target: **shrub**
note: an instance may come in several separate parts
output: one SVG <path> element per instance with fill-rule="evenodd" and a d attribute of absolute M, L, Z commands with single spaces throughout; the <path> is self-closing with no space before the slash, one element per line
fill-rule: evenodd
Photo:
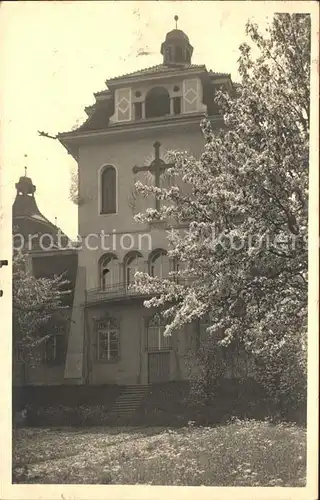
<path fill-rule="evenodd" d="M 187 361 L 190 383 L 189 400 L 189 404 L 200 404 L 205 406 L 211 404 L 215 401 L 217 393 L 221 384 L 222 378 L 225 372 L 226 366 L 221 354 L 221 349 L 212 337 L 201 343 L 201 344 L 197 351 L 188 353 Z"/>
<path fill-rule="evenodd" d="M 33 426 L 99 426 L 107 423 L 109 418 L 106 409 L 102 406 L 97 405 L 93 406 L 88 406 L 82 405 L 76 408 L 72 408 L 64 406 L 52 407 L 41 407 L 34 410 L 30 409 L 28 413 L 28 425 Z"/>
<path fill-rule="evenodd" d="M 264 388 L 271 402 L 277 410 L 279 417 L 286 418 L 291 411 L 304 408 L 306 406 L 307 386 L 307 351 L 306 346 L 305 333 L 295 332 L 289 332 L 278 341 L 273 335 L 263 339 L 263 345 L 258 346 L 258 350 L 256 357 L 255 377 Z"/>

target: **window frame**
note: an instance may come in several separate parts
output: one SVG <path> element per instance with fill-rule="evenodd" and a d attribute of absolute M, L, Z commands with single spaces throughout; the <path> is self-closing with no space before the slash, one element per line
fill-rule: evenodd
<path fill-rule="evenodd" d="M 119 195 L 118 188 L 118 170 L 117 168 L 114 164 L 108 163 L 102 165 L 99 169 L 98 174 L 98 215 L 101 216 L 113 216 L 118 214 Z M 109 168 L 113 168 L 115 171 L 115 212 L 104 212 L 102 211 L 103 205 L 103 198 L 102 191 L 103 185 L 102 178 L 104 171 Z"/>
<path fill-rule="evenodd" d="M 96 362 L 105 364 L 114 363 L 120 361 L 120 330 L 119 323 L 113 319 L 109 318 L 107 319 L 101 319 L 96 322 L 96 340 L 97 344 L 96 355 Z M 112 341 L 111 336 L 115 334 L 117 346 L 116 356 L 111 357 L 111 345 Z M 104 336 L 104 342 L 107 346 L 107 358 L 101 356 L 101 352 L 105 352 L 105 349 L 102 349 L 100 344 L 102 339 L 101 340 L 101 336 Z"/>
<path fill-rule="evenodd" d="M 99 260 L 98 264 L 99 282 L 99 286 L 100 290 L 105 291 L 110 287 L 117 286 L 120 282 L 120 278 L 119 261 L 118 257 L 114 254 L 104 254 Z M 114 276 L 111 270 L 111 276 L 113 277 L 110 284 L 109 285 L 105 285 L 103 277 L 103 271 L 106 270 L 112 261 L 116 261 L 118 266 L 117 267 L 117 278 L 118 279 L 114 280 Z M 105 264 L 103 262 L 107 261 Z"/>
<path fill-rule="evenodd" d="M 181 96 L 175 96 L 171 99 L 173 99 L 173 112 L 174 116 L 178 116 L 182 114 L 182 100 Z M 180 103 L 178 105 L 178 111 L 176 108 L 176 103 Z"/>
<path fill-rule="evenodd" d="M 136 252 L 131 253 L 125 257 L 124 262 L 124 269 L 125 271 L 124 276 L 124 280 L 126 288 L 128 288 L 133 282 L 128 279 L 130 274 L 131 270 L 134 269 L 138 272 L 139 272 L 139 259 L 141 262 L 143 270 L 142 272 L 144 272 L 144 261 L 143 256 L 140 252 L 134 251 Z M 133 262 L 137 263 L 137 265 L 132 265 Z"/>
<path fill-rule="evenodd" d="M 173 350 L 173 345 L 172 336 L 168 336 L 164 337 L 163 333 L 165 328 L 165 323 L 159 320 L 159 321 L 154 317 L 146 318 L 146 336 L 145 349 L 148 353 L 161 352 L 169 352 Z M 151 330 L 156 331 L 157 342 L 157 346 L 151 346 L 149 340 L 149 334 Z"/>
<path fill-rule="evenodd" d="M 149 275 L 152 277 L 159 277 L 163 279 L 169 279 L 170 267 L 170 260 L 168 254 L 165 250 L 159 249 L 155 251 L 154 251 L 150 257 L 149 258 Z M 163 273 L 163 263 L 161 260 L 161 269 L 162 271 L 160 276 L 154 274 L 153 269 L 154 271 L 154 263 L 158 258 L 163 259 L 165 256 L 168 260 L 168 276 L 164 276 Z"/>
<path fill-rule="evenodd" d="M 133 103 L 134 109 L 134 120 L 137 121 L 141 121 L 143 118 L 143 102 L 141 101 L 136 101 Z M 140 116 L 137 116 L 137 108 L 141 109 L 140 110 Z"/>
<path fill-rule="evenodd" d="M 64 360 L 60 360 L 60 358 L 58 350 L 58 337 L 62 339 L 63 341 L 64 337 L 64 333 L 55 333 L 57 334 L 52 334 L 44 341 L 42 350 L 41 355 L 41 363 L 46 366 L 61 366 L 64 364 Z M 48 350 L 48 342 L 53 340 L 53 355 L 52 359 L 48 359 L 47 353 L 48 354 L 47 348 Z M 65 352 L 64 350 L 64 354 L 65 356 Z"/>
<path fill-rule="evenodd" d="M 170 102 L 171 98 L 171 93 L 167 86 L 163 85 L 155 85 L 149 89 L 145 96 L 145 119 L 156 119 L 163 118 L 167 117 L 171 115 L 171 106 Z M 159 91 L 159 90 L 163 91 L 161 98 L 166 97 L 167 111 L 166 113 L 156 114 L 155 116 L 153 112 L 150 117 L 150 112 L 153 108 L 152 106 L 150 111 L 150 94 L 152 97 L 152 103 L 156 102 L 156 95 L 154 96 L 153 94 L 155 90 Z M 159 95 L 157 99 L 159 101 Z"/>

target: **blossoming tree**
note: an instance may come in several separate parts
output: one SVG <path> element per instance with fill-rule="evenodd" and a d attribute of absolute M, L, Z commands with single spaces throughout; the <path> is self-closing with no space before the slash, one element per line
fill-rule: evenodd
<path fill-rule="evenodd" d="M 167 190 L 137 183 L 137 188 L 143 196 L 153 195 L 163 200 L 160 211 L 152 209 L 135 217 L 140 221 L 175 220 L 178 224 L 187 223 L 187 230 L 173 229 L 168 236 L 170 243 L 170 256 L 181 263 L 179 270 L 166 280 L 140 273 L 136 274 L 136 286 L 143 292 L 157 294 L 144 305 L 164 308 L 164 314 L 168 322 L 165 334 L 173 334 L 176 329 L 209 313 L 211 336 L 226 344 L 236 337 L 256 356 L 258 373 L 272 394 L 279 390 L 290 399 L 297 400 L 297 394 L 304 394 L 306 365 L 305 357 L 307 302 L 307 229 L 308 207 L 310 35 L 310 17 L 306 14 L 277 14 L 273 19 L 265 35 L 261 35 L 257 26 L 249 22 L 246 29 L 253 46 L 243 43 L 240 47 L 239 70 L 241 81 L 231 96 L 221 91 L 216 94 L 216 101 L 224 120 L 224 127 L 218 131 L 212 131 L 209 118 L 203 121 L 202 126 L 205 142 L 203 153 L 199 160 L 184 152 L 171 152 L 175 166 L 167 174 L 181 178 L 189 188 L 186 192 L 176 185 Z"/>
<path fill-rule="evenodd" d="M 23 371 L 27 364 L 31 364 L 37 361 L 39 352 L 38 351 L 39 346 L 53 335 L 62 330 L 67 320 L 61 313 L 63 306 L 63 299 L 64 295 L 70 293 L 65 286 L 68 282 L 61 276 L 56 276 L 52 278 L 36 278 L 27 270 L 27 256 L 22 254 L 15 254 L 13 262 L 13 278 L 12 282 L 13 296 L 13 344 L 15 355 L 14 362 L 21 361 Z"/>

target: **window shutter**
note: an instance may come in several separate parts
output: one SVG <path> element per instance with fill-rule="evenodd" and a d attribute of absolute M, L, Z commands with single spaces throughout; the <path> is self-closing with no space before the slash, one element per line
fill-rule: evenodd
<path fill-rule="evenodd" d="M 200 95 L 201 87 L 201 81 L 197 78 L 192 79 L 187 79 L 183 81 L 183 112 L 188 113 L 200 111 L 200 107 L 201 99 Z"/>
<path fill-rule="evenodd" d="M 131 121 L 131 88 L 125 88 L 123 89 L 117 89 L 115 92 L 115 101 L 116 121 L 118 122 Z"/>

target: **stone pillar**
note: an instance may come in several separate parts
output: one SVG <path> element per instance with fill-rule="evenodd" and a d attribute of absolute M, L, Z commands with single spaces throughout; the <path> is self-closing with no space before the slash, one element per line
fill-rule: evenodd
<path fill-rule="evenodd" d="M 85 352 L 85 319 L 84 314 L 86 282 L 86 269 L 83 267 L 78 267 L 73 304 L 69 334 L 64 376 L 64 383 L 78 385 L 83 384 L 85 379 Z"/>
<path fill-rule="evenodd" d="M 28 253 L 26 254 L 25 255 L 25 271 L 31 275 L 33 275 L 33 267 L 32 254 Z"/>
<path fill-rule="evenodd" d="M 170 115 L 174 115 L 174 98 L 170 97 Z"/>
<path fill-rule="evenodd" d="M 126 286 L 126 282 L 125 269 L 125 264 L 124 262 L 120 262 L 119 265 L 119 286 L 124 288 L 125 290 Z"/>
<path fill-rule="evenodd" d="M 145 119 L 146 117 L 145 101 L 143 101 L 142 104 L 142 119 Z"/>

